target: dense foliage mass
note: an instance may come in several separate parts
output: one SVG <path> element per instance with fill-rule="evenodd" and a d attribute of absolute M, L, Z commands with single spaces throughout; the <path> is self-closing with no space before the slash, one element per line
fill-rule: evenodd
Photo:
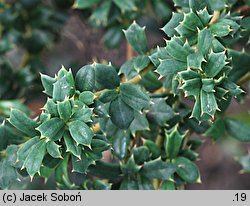
<path fill-rule="evenodd" d="M 166 35 L 166 45 L 149 50 L 144 27 L 140 27 L 135 21 L 124 31 L 125 37 L 137 55 L 127 61 L 118 68 L 111 63 L 107 64 L 94 63 L 82 67 L 74 76 L 70 69 L 61 68 L 54 78 L 41 73 L 41 81 L 48 99 L 39 116 L 33 119 L 19 109 L 12 109 L 9 117 L 0 127 L 0 136 L 9 146 L 4 150 L 0 168 L 0 186 L 7 189 L 16 179 L 40 177 L 47 179 L 54 175 L 58 189 L 181 189 L 186 183 L 196 183 L 201 181 L 199 170 L 195 162 L 198 157 L 196 150 L 202 143 L 201 139 L 193 138 L 196 134 L 210 137 L 215 141 L 227 134 L 242 142 L 250 142 L 250 124 L 228 116 L 226 112 L 233 98 L 240 102 L 244 101 L 248 90 L 242 87 L 249 79 L 250 57 L 246 52 L 233 50 L 234 46 L 241 40 L 245 45 L 249 38 L 250 17 L 242 17 L 235 8 L 240 5 L 235 1 L 224 0 L 210 1 L 191 0 L 187 1 L 173 0 L 178 9 L 173 13 L 171 18 L 162 29 Z M 116 30 L 121 15 L 131 19 L 136 18 L 129 12 L 144 2 L 155 2 L 132 0 L 123 5 L 120 0 L 108 1 L 85 1 L 77 0 L 74 5 L 80 8 L 96 7 L 90 18 L 98 24 L 111 27 L 115 35 L 119 35 Z M 249 154 L 239 159 L 245 172 L 250 172 Z M 110 14 L 111 5 L 118 15 L 111 19 Z M 72 181 L 71 173 L 76 173 L 79 181 Z M 103 153 L 110 157 L 109 161 L 103 159 Z M 114 19 L 115 27 L 107 21 Z M 5 149 L 1 142 L 1 149 Z"/>

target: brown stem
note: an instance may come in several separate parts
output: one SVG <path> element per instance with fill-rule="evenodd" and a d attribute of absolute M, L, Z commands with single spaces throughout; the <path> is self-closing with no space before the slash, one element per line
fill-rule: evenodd
<path fill-rule="evenodd" d="M 127 60 L 128 60 L 134 57 L 134 52 L 132 46 L 127 42 L 126 46 L 127 50 L 127 57 L 126 55 Z"/>
<path fill-rule="evenodd" d="M 213 16 L 210 22 L 209 21 L 209 26 L 210 26 L 218 21 L 220 17 L 220 11 L 216 10 L 215 12 L 214 10 Z"/>

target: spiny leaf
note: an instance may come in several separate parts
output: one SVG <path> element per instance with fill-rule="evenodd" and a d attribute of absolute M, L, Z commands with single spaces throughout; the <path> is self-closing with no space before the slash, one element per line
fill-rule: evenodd
<path fill-rule="evenodd" d="M 8 119 L 11 124 L 19 130 L 25 133 L 26 135 L 31 136 L 36 136 L 38 134 L 36 130 L 34 129 L 37 127 L 37 123 L 33 120 L 31 119 L 24 113 L 19 110 L 16 109 L 12 109 L 11 111 L 10 118 Z"/>
<path fill-rule="evenodd" d="M 203 59 L 203 55 L 201 53 L 197 52 L 198 53 L 194 53 L 187 56 L 187 64 L 188 68 L 199 69 L 201 68 L 201 66 Z"/>
<path fill-rule="evenodd" d="M 178 72 L 186 70 L 187 66 L 187 64 L 183 62 L 178 61 L 173 59 L 168 59 L 161 61 L 161 62 L 158 68 L 157 67 L 157 72 L 162 76 L 168 76 L 173 78 L 174 75 Z"/>
<path fill-rule="evenodd" d="M 182 142 L 184 138 L 184 136 L 180 134 L 176 126 L 170 133 L 166 133 L 166 137 L 164 147 L 165 145 L 165 149 L 167 156 L 167 157 L 171 158 L 171 159 L 177 156 L 181 148 Z"/>
<path fill-rule="evenodd" d="M 85 174 L 88 168 L 93 162 L 93 160 L 88 157 L 85 153 L 82 153 L 81 158 L 82 159 L 79 159 L 74 156 L 72 158 L 72 162 L 73 170 L 71 171 L 76 172 L 83 174 Z"/>
<path fill-rule="evenodd" d="M 184 17 L 185 16 L 181 13 L 173 13 L 171 20 L 161 29 L 170 37 L 172 37 L 178 33 L 175 30 L 175 29 L 183 19 Z"/>
<path fill-rule="evenodd" d="M 149 149 L 145 146 L 141 146 L 139 147 L 134 147 L 132 150 L 133 155 L 134 153 L 134 157 L 136 164 L 140 165 L 149 160 L 150 158 L 150 153 Z"/>
<path fill-rule="evenodd" d="M 46 151 L 46 142 L 44 138 L 43 140 L 41 140 L 34 145 L 30 151 L 24 162 L 24 163 L 23 167 L 26 168 L 27 171 L 30 177 L 33 178 L 34 175 L 38 172 L 39 172 L 42 162 L 43 159 Z"/>
<path fill-rule="evenodd" d="M 181 87 L 182 91 L 183 89 L 186 96 L 191 96 L 198 97 L 201 89 L 201 79 L 199 78 L 196 78 L 192 79 L 184 81 L 184 83 Z"/>
<path fill-rule="evenodd" d="M 136 52 L 141 55 L 146 53 L 148 51 L 147 44 L 147 40 L 145 32 L 145 28 L 140 27 L 135 21 L 125 32 L 124 30 L 125 35 L 127 40 Z"/>
<path fill-rule="evenodd" d="M 149 123 L 147 119 L 145 114 L 142 114 L 138 112 L 135 112 L 134 115 L 135 118 L 134 119 L 130 126 L 130 129 L 132 134 L 135 135 L 136 131 L 138 131 L 147 130 L 149 127 Z"/>
<path fill-rule="evenodd" d="M 218 108 L 218 107 L 214 93 L 210 92 L 206 92 L 203 90 L 202 89 L 200 94 L 201 104 L 201 117 L 203 114 L 207 114 L 213 117 L 215 113 Z"/>
<path fill-rule="evenodd" d="M 148 119 L 152 121 L 161 126 L 163 126 L 168 121 L 174 117 L 175 113 L 173 109 L 166 103 L 165 99 L 161 98 L 157 98 L 152 100 L 153 104 L 152 104 L 148 114 L 147 115 Z"/>
<path fill-rule="evenodd" d="M 42 74 L 41 73 L 41 78 L 42 84 L 45 90 L 44 89 L 44 93 L 51 97 L 52 97 L 53 93 L 53 85 L 56 81 L 56 79 L 46 75 Z"/>
<path fill-rule="evenodd" d="M 120 85 L 120 92 L 121 98 L 124 102 L 135 110 L 139 111 L 145 108 L 148 108 L 150 103 L 150 99 L 148 94 L 143 91 L 138 85 L 128 84 L 129 83 L 125 83 Z"/>
<path fill-rule="evenodd" d="M 79 120 L 85 122 L 85 123 L 92 122 L 92 113 L 93 113 L 91 109 L 89 108 L 83 108 L 75 112 L 72 116 L 70 120 L 72 121 Z"/>
<path fill-rule="evenodd" d="M 57 117 L 59 116 L 57 108 L 57 104 L 52 100 L 54 99 L 48 99 L 45 105 L 45 109 L 47 113 L 48 112 L 52 117 Z"/>
<path fill-rule="evenodd" d="M 54 158 L 61 158 L 61 153 L 59 149 L 61 147 L 55 143 L 56 142 L 50 141 L 47 143 L 47 150 L 50 155 Z"/>
<path fill-rule="evenodd" d="M 178 61 L 184 62 L 184 64 L 187 60 L 187 57 L 191 51 L 192 50 L 187 49 L 180 43 L 178 38 L 173 38 L 172 40 L 168 42 L 166 47 L 167 51 L 169 54 L 171 56 Z"/>
<path fill-rule="evenodd" d="M 135 57 L 131 59 L 126 62 L 121 66 L 119 74 L 120 73 L 125 74 L 126 79 L 129 80 L 138 75 L 140 71 L 141 71 L 147 67 L 150 61 L 148 57 L 144 55 L 142 56 Z"/>
<path fill-rule="evenodd" d="M 226 64 L 226 57 L 224 52 L 216 53 L 211 52 L 213 53 L 209 54 L 208 60 L 204 68 L 205 72 L 208 78 L 209 77 L 215 77 L 222 69 Z"/>
<path fill-rule="evenodd" d="M 69 130 L 72 137 L 78 144 L 86 145 L 86 146 L 90 145 L 91 142 L 94 135 L 94 134 L 87 124 L 86 124 L 83 122 L 78 120 L 72 121 L 74 122 L 69 123 Z"/>
<path fill-rule="evenodd" d="M 64 134 L 64 139 L 66 146 L 67 150 L 66 151 L 71 153 L 76 157 L 79 159 L 81 158 L 81 153 L 82 151 L 81 146 L 77 146 L 72 137 L 71 137 L 69 132 L 67 130 Z"/>
<path fill-rule="evenodd" d="M 72 114 L 72 110 L 70 101 L 69 100 L 65 100 L 62 102 L 58 102 L 57 105 L 58 115 L 59 113 L 60 118 L 64 120 L 64 121 L 68 121 L 70 118 Z"/>
<path fill-rule="evenodd" d="M 64 128 L 63 130 L 65 124 L 64 123 L 62 120 L 56 117 L 42 123 L 37 129 L 41 134 L 42 136 L 47 138 L 52 141 L 54 141 L 58 140 L 63 136 L 64 130 Z"/>
<path fill-rule="evenodd" d="M 70 93 L 71 89 L 70 85 L 67 80 L 66 76 L 63 77 L 55 82 L 53 85 L 53 100 L 56 101 L 61 101 L 65 100 L 65 98 L 70 96 Z"/>

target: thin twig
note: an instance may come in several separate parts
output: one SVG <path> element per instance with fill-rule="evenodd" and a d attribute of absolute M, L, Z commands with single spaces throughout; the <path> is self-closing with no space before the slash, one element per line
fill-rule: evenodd
<path fill-rule="evenodd" d="M 209 21 L 209 26 L 210 26 L 218 21 L 220 17 L 220 11 L 216 10 L 215 12 L 214 10 L 213 16 L 210 22 Z"/>

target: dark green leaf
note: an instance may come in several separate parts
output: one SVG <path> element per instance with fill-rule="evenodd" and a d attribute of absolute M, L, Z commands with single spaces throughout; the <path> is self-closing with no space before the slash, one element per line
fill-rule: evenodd
<path fill-rule="evenodd" d="M 178 61 L 173 59 L 168 59 L 161 61 L 161 62 L 158 68 L 157 67 L 157 71 L 160 75 L 165 77 L 166 76 L 173 78 L 173 75 L 177 74 L 179 72 L 187 69 L 187 64 L 183 62 Z"/>
<path fill-rule="evenodd" d="M 17 181 L 18 178 L 18 174 L 15 168 L 11 166 L 7 163 L 4 161 L 2 162 L 0 162 L 0 188 L 4 189 L 8 189 L 11 184 Z"/>
<path fill-rule="evenodd" d="M 161 98 L 156 98 L 152 100 L 153 103 L 147 116 L 149 119 L 150 120 L 160 125 L 161 126 L 165 125 L 164 124 L 175 116 L 175 113 L 173 109 L 166 103 L 165 99 Z"/>
<path fill-rule="evenodd" d="M 114 89 L 119 86 L 120 82 L 119 76 L 118 75 L 115 69 L 112 65 L 99 64 L 95 64 L 94 66 L 95 72 L 95 77 L 96 85 L 97 89 L 101 90 L 102 89 Z"/>
<path fill-rule="evenodd" d="M 204 60 L 202 54 L 200 53 L 195 53 L 188 55 L 187 60 L 187 64 L 188 68 L 197 69 L 201 69 L 201 65 L 203 60 Z"/>
<path fill-rule="evenodd" d="M 130 125 L 134 118 L 134 110 L 129 106 L 119 97 L 118 98 L 112 101 L 110 105 L 109 113 L 111 120 L 115 125 L 121 129 L 125 129 L 129 128 Z"/>
<path fill-rule="evenodd" d="M 219 119 L 217 120 L 213 123 L 212 124 L 205 133 L 204 135 L 206 136 L 210 136 L 214 141 L 216 141 L 221 138 L 225 135 L 225 129 L 226 131 L 225 125 L 225 121 L 223 119 Z"/>
<path fill-rule="evenodd" d="M 148 108 L 150 104 L 150 100 L 149 95 L 144 92 L 138 85 L 129 84 L 127 83 L 123 83 L 125 84 L 121 84 L 120 89 L 121 98 L 124 102 L 135 110 L 139 111 L 145 108 Z"/>
<path fill-rule="evenodd" d="M 59 116 L 57 108 L 57 104 L 51 99 L 48 99 L 45 105 L 46 112 L 47 112 L 53 116 L 54 117 L 55 117 Z"/>
<path fill-rule="evenodd" d="M 88 169 L 88 173 L 94 176 L 105 179 L 109 179 L 113 180 L 119 178 L 119 177 L 121 174 L 121 172 L 120 165 L 101 161 L 97 161 L 96 164 L 97 165 L 91 165 Z"/>
<path fill-rule="evenodd" d="M 95 75 L 94 66 L 92 65 L 88 65 L 83 67 L 77 72 L 75 79 L 76 88 L 80 91 L 92 91 L 94 89 L 95 85 Z"/>
<path fill-rule="evenodd" d="M 99 100 L 104 103 L 107 103 L 112 101 L 118 97 L 118 95 L 117 91 L 113 90 L 108 90 L 106 91 L 105 91 L 100 95 Z"/>
<path fill-rule="evenodd" d="M 170 133 L 166 133 L 165 148 L 165 152 L 166 150 L 167 157 L 171 158 L 171 159 L 176 157 L 178 154 L 181 148 L 182 142 L 184 138 L 184 136 L 180 134 L 178 130 L 177 129 L 177 125 Z"/>
<path fill-rule="evenodd" d="M 131 156 L 129 160 L 128 160 L 126 164 L 122 164 L 121 166 L 121 170 L 124 175 L 126 175 L 130 176 L 138 173 L 141 168 L 141 166 L 138 166 L 135 162 L 134 158 L 132 157 Z"/>
<path fill-rule="evenodd" d="M 184 7 L 189 7 L 189 0 L 173 0 L 175 4 L 175 6 Z"/>
<path fill-rule="evenodd" d="M 173 164 L 165 162 L 160 159 L 156 159 L 145 163 L 140 173 L 146 177 L 151 178 L 163 179 L 166 180 L 170 178 L 172 174 L 176 171 L 176 167 Z"/>
<path fill-rule="evenodd" d="M 139 72 L 146 68 L 149 64 L 150 61 L 148 57 L 143 55 L 144 56 L 133 57 L 135 58 L 130 59 L 121 66 L 119 73 L 125 74 L 126 79 L 129 80 L 133 78 L 134 77 L 139 74 Z"/>
<path fill-rule="evenodd" d="M 149 130 L 149 124 L 145 114 L 142 114 L 138 112 L 136 112 L 134 113 L 135 117 L 130 126 L 130 130 L 133 135 L 135 136 L 136 131 Z"/>
<path fill-rule="evenodd" d="M 73 121 L 77 120 L 85 122 L 85 123 L 92 122 L 92 118 L 91 120 L 92 114 L 92 110 L 89 108 L 83 108 L 77 111 L 72 115 L 71 120 Z"/>
<path fill-rule="evenodd" d="M 79 159 L 74 156 L 72 158 L 72 162 L 73 168 L 72 172 L 77 172 L 83 174 L 85 174 L 88 168 L 93 162 L 93 160 L 88 157 L 87 157 L 85 153 L 82 153 L 81 158 L 82 159 Z"/>
<path fill-rule="evenodd" d="M 182 179 L 189 183 L 193 183 L 198 182 L 200 181 L 200 177 L 199 170 L 195 164 L 191 161 L 188 159 L 184 157 L 179 157 L 175 159 L 174 162 L 177 168 L 176 172 Z"/>
<path fill-rule="evenodd" d="M 92 92 L 88 91 L 85 91 L 81 93 L 79 97 L 79 100 L 83 102 L 84 104 L 89 105 L 90 105 L 94 103 L 94 94 Z"/>
<path fill-rule="evenodd" d="M 126 157 L 127 151 L 128 149 L 130 136 L 129 133 L 123 130 L 118 130 L 113 137 L 112 146 L 114 150 L 114 152 L 119 159 L 122 160 Z"/>
<path fill-rule="evenodd" d="M 154 159 L 158 158 L 161 154 L 161 150 L 159 146 L 154 143 L 153 141 L 149 140 L 145 140 L 144 144 L 149 150 L 151 154 L 151 158 Z"/>
<path fill-rule="evenodd" d="M 140 165 L 149 160 L 150 156 L 150 152 L 148 148 L 145 146 L 139 146 L 141 147 L 136 147 L 135 149 L 135 146 L 132 150 L 133 155 L 134 153 L 134 157 L 136 164 Z"/>

